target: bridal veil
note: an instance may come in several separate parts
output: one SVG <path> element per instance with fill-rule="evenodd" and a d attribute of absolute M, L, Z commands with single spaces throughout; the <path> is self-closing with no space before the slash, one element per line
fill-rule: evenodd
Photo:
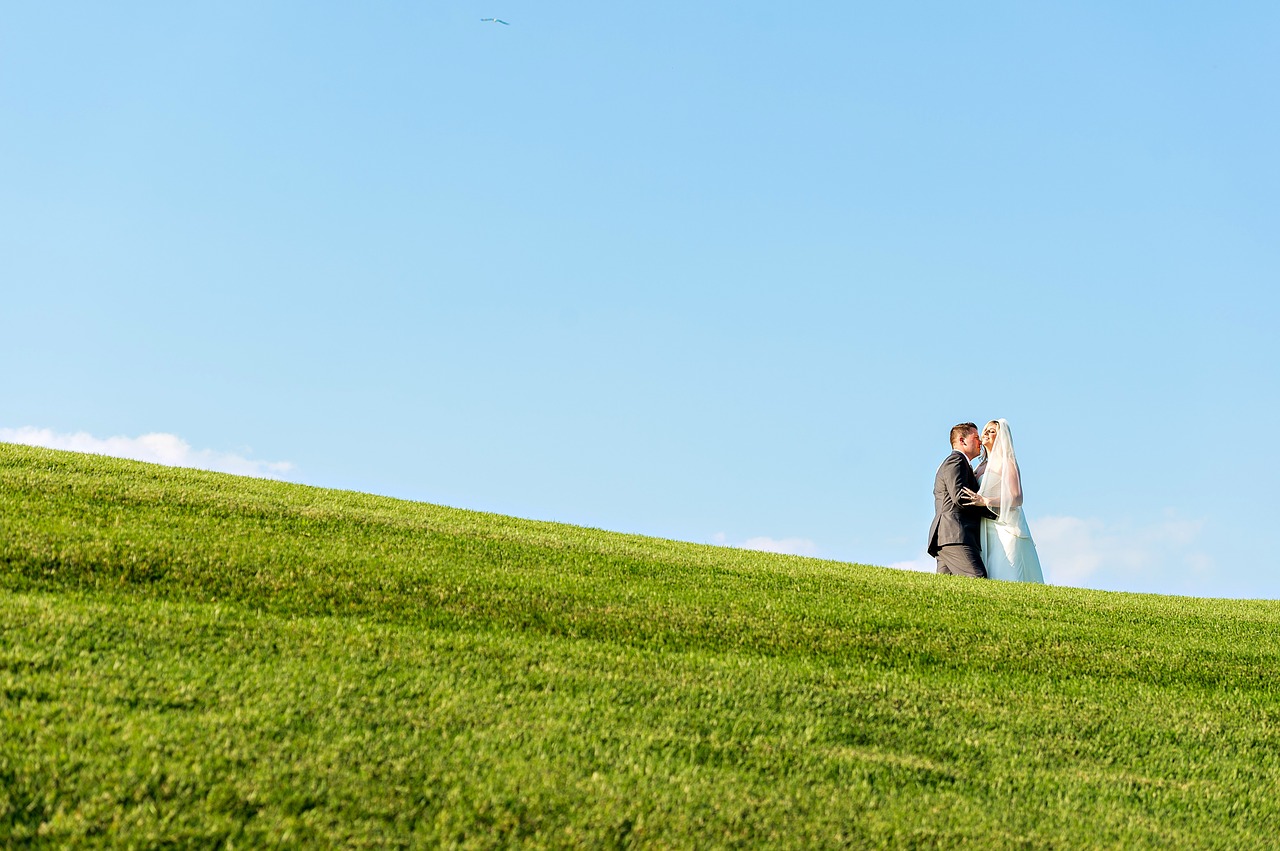
<path fill-rule="evenodd" d="M 1001 525 L 1016 528 L 1022 525 L 1020 521 L 1021 506 L 1023 501 L 1019 470 L 1010 429 L 1006 419 L 998 419 L 999 430 L 989 456 L 984 474 L 978 491 L 998 514 L 997 523 Z"/>

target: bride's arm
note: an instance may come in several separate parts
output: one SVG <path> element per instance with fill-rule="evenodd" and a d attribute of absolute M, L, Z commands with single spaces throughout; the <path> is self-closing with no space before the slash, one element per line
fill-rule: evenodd
<path fill-rule="evenodd" d="M 1004 484 L 1009 493 L 1011 503 L 1013 507 L 1020 507 L 1023 502 L 1023 494 L 1020 482 L 1020 474 L 1016 462 L 1008 465 L 1005 475 L 1006 476 Z"/>
<path fill-rule="evenodd" d="M 963 487 L 960 492 L 962 499 L 961 505 L 988 507 L 999 507 L 1000 501 L 998 497 L 984 497 L 969 488 Z"/>
<path fill-rule="evenodd" d="M 1004 477 L 1002 492 L 1007 490 L 1011 507 L 1020 507 L 1023 502 L 1023 495 L 1020 483 L 1020 475 L 1016 464 L 1006 464 L 1004 469 L 992 475 L 1000 475 Z M 1001 495 L 984 497 L 967 488 L 963 488 L 961 494 L 965 501 L 963 504 L 977 505 L 985 507 L 999 509 L 1002 504 Z"/>

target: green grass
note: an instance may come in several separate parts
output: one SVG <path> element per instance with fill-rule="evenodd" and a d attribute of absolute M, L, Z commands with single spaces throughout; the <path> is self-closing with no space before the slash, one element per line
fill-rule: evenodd
<path fill-rule="evenodd" d="M 0 845 L 147 847 L 528 847 L 1271 848 L 1280 834 L 1280 696 L 1276 687 L 1280 603 L 1156 597 L 973 581 L 657 540 L 287 484 L 0 444 Z"/>

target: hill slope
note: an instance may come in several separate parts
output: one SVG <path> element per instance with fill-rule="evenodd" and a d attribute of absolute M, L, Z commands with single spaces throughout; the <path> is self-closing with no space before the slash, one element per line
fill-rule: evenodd
<path fill-rule="evenodd" d="M 1275 677 L 1280 603 L 1154 597 L 971 581 L 656 540 L 281 483 L 0 444 L 0 844 L 496 846 L 1089 847 L 1268 847 L 1280 830 L 1280 702 Z"/>

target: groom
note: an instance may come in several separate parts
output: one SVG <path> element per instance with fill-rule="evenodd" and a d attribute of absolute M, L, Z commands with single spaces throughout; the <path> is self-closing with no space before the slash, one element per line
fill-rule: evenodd
<path fill-rule="evenodd" d="M 937 559 L 937 573 L 985 578 L 987 574 L 981 559 L 979 537 L 982 517 L 996 517 L 988 508 L 961 502 L 960 490 L 966 487 L 976 492 L 980 485 L 969 463 L 980 454 L 981 444 L 978 429 L 975 423 L 962 423 L 951 428 L 950 438 L 953 451 L 938 468 L 934 483 L 935 516 L 931 525 L 928 552 Z"/>

